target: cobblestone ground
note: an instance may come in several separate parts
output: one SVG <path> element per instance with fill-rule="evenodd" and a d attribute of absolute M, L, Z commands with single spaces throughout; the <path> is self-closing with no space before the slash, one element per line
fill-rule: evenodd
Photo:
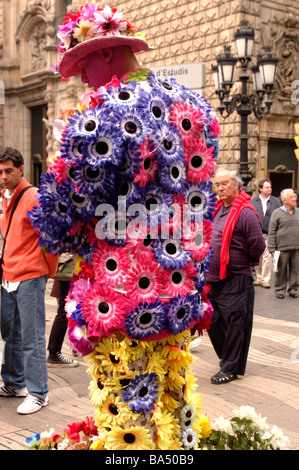
<path fill-rule="evenodd" d="M 254 325 L 246 375 L 238 380 L 222 386 L 215 386 L 210 383 L 210 377 L 219 370 L 218 361 L 206 332 L 200 344 L 193 349 L 194 359 L 193 369 L 198 380 L 198 390 L 202 396 L 204 411 L 213 419 L 221 415 L 227 418 L 232 417 L 232 411 L 242 405 L 250 405 L 267 420 L 268 424 L 279 426 L 289 438 L 291 442 L 290 448 L 299 450 L 299 300 L 287 297 L 283 300 L 276 299 L 273 290 L 256 287 L 256 295 Z M 8 399 L 0 398 L 0 450 L 22 450 L 25 438 L 33 433 L 40 432 L 53 428 L 60 433 L 68 424 L 94 415 L 95 411 L 89 400 L 89 378 L 86 373 L 87 365 L 82 359 L 78 368 L 49 369 L 50 405 L 33 415 L 23 416 L 17 414 L 16 409 L 20 401 L 16 399 Z M 49 334 L 56 312 L 56 300 L 50 296 L 52 281 L 48 281 L 46 302 L 47 312 L 47 335 Z M 67 340 L 63 348 L 63 353 L 71 358 Z"/>

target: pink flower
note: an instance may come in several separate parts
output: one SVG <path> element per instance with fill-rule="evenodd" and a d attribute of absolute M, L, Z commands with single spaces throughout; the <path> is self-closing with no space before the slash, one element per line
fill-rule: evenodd
<path fill-rule="evenodd" d="M 170 122 L 172 122 L 178 127 L 181 132 L 183 137 L 190 137 L 195 138 L 199 136 L 203 133 L 203 129 L 205 121 L 201 110 L 195 108 L 191 105 L 183 101 L 172 104 L 169 118 Z"/>
<path fill-rule="evenodd" d="M 209 220 L 205 220 L 202 222 L 191 222 L 189 225 L 185 224 L 183 233 L 182 242 L 184 248 L 192 253 L 192 259 L 195 261 L 200 261 L 206 256 L 207 256 L 210 250 L 210 245 L 212 234 L 212 222 Z"/>
<path fill-rule="evenodd" d="M 218 121 L 215 117 L 211 122 L 209 128 L 210 133 L 211 131 L 211 137 L 214 138 L 218 136 L 220 132 L 220 128 L 221 129 Z"/>
<path fill-rule="evenodd" d="M 78 279 L 72 279 L 70 285 L 70 287 L 66 300 L 67 303 L 73 301 L 71 300 L 75 300 L 77 305 L 78 304 L 79 304 L 83 296 L 90 286 L 90 282 L 91 282 L 89 278 L 82 278 Z"/>
<path fill-rule="evenodd" d="M 132 302 L 154 302 L 159 297 L 163 290 L 164 286 L 164 278 L 162 270 L 157 263 L 153 261 L 148 257 L 144 260 L 140 259 L 138 264 L 132 268 L 128 275 L 125 286 L 127 295 Z"/>
<path fill-rule="evenodd" d="M 127 252 L 123 247 L 112 246 L 105 242 L 102 241 L 98 243 L 98 248 L 94 251 L 91 262 L 94 271 L 95 277 L 100 279 L 109 286 L 116 286 L 124 281 L 130 262 Z"/>
<path fill-rule="evenodd" d="M 94 12 L 95 21 L 94 19 L 95 27 L 90 31 L 96 35 L 109 36 L 119 36 L 121 31 L 125 31 L 127 28 L 127 22 L 123 20 L 123 14 L 115 9 L 111 9 L 109 6 L 105 6 L 105 8 L 100 12 Z"/>
<path fill-rule="evenodd" d="M 81 7 L 80 12 L 80 17 L 81 19 L 93 21 L 94 19 L 94 15 L 97 10 L 99 10 L 101 9 L 97 6 L 99 5 L 92 5 L 86 4 L 86 5 Z"/>
<path fill-rule="evenodd" d="M 118 88 L 121 86 L 121 82 L 120 81 L 116 75 L 114 75 L 111 80 L 111 81 L 105 84 L 105 87 L 107 90 L 111 87 Z"/>
<path fill-rule="evenodd" d="M 81 326 L 76 325 L 74 326 L 69 326 L 68 330 L 69 344 L 71 349 L 77 352 L 78 356 L 85 356 L 91 354 L 95 347 L 95 344 L 91 340 L 87 338 L 87 329 L 85 325 Z"/>
<path fill-rule="evenodd" d="M 141 165 L 138 174 L 137 173 L 133 181 L 143 188 L 149 182 L 154 181 L 158 168 L 158 164 L 157 160 L 155 156 L 155 150 L 153 142 L 149 139 L 145 139 L 145 141 L 140 144 L 140 148 L 136 155 L 137 157 L 140 155 L 139 159 Z"/>
<path fill-rule="evenodd" d="M 53 162 L 48 164 L 49 167 L 52 173 L 54 173 L 57 184 L 61 184 L 63 181 L 67 181 L 69 175 L 69 171 L 71 167 L 71 166 L 67 165 L 65 161 L 60 155 L 56 155 L 54 160 Z"/>
<path fill-rule="evenodd" d="M 151 245 L 150 228 L 148 227 L 146 222 L 140 224 L 136 224 L 136 226 L 130 226 L 128 227 L 126 243 L 126 248 L 130 254 L 133 259 L 140 257 L 138 256 L 144 257 L 145 255 L 154 258 L 154 256 L 152 252 Z"/>
<path fill-rule="evenodd" d="M 88 337 L 99 337 L 111 335 L 115 330 L 119 329 L 123 326 L 124 318 L 126 311 L 126 306 L 123 295 L 114 291 L 103 284 L 99 279 L 83 297 L 81 307 L 83 316 L 88 324 L 87 329 L 88 333 Z"/>
<path fill-rule="evenodd" d="M 183 297 L 187 294 L 191 294 L 195 288 L 195 279 L 197 272 L 196 268 L 191 262 L 184 267 L 180 269 L 172 270 L 169 269 L 165 270 L 165 287 L 164 291 L 168 296 L 172 298 L 180 295 Z"/>
<path fill-rule="evenodd" d="M 203 140 L 190 138 L 184 140 L 185 148 L 185 161 L 187 165 L 186 179 L 188 183 L 197 184 L 202 183 L 210 178 L 214 174 L 216 167 L 216 162 L 213 158 L 214 147 L 208 148 Z"/>

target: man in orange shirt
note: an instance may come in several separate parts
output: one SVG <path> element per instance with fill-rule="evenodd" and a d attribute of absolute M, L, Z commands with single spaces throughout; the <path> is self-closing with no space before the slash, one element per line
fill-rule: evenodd
<path fill-rule="evenodd" d="M 45 291 L 47 278 L 55 275 L 57 264 L 57 257 L 45 253 L 38 245 L 38 233 L 32 226 L 27 215 L 37 202 L 36 196 L 38 189 L 30 186 L 23 176 L 24 168 L 24 161 L 20 151 L 7 147 L 0 151 L 0 182 L 4 188 L 2 192 L 3 200 L 2 204 L 3 214 L 1 222 L 2 235 L 6 239 L 2 265 L 1 312 L 1 335 L 5 343 L 4 358 L 1 373 L 4 384 L 0 388 L 0 398 L 7 397 L 25 397 L 25 401 L 16 410 L 21 414 L 28 414 L 38 411 L 48 404 L 48 385 L 45 338 Z M 30 187 L 22 196 L 12 217 L 10 227 L 7 234 L 10 216 L 16 200 L 21 191 L 28 186 Z"/>

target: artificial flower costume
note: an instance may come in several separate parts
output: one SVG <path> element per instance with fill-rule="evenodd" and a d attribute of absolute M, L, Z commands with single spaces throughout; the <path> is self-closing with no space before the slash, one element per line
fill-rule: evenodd
<path fill-rule="evenodd" d="M 196 449 L 201 435 L 202 406 L 200 396 L 194 392 L 195 385 L 190 366 L 192 358 L 189 348 L 191 329 L 204 329 L 209 324 L 210 306 L 203 293 L 204 279 L 210 256 L 211 219 L 215 204 L 215 196 L 212 192 L 210 178 L 216 166 L 219 126 L 210 106 L 204 98 L 180 85 L 172 78 L 161 80 L 149 70 L 140 68 L 86 95 L 81 106 L 67 115 L 65 125 L 61 123 L 60 153 L 51 160 L 48 173 L 43 175 L 38 198 L 40 205 L 30 214 L 33 226 L 40 229 L 40 245 L 52 253 L 74 252 L 78 255 L 77 272 L 72 282 L 66 307 L 69 323 L 69 337 L 72 348 L 89 361 L 91 399 L 97 410 L 95 420 L 104 449 Z M 82 31 L 83 21 L 89 36 L 86 42 L 109 36 L 104 24 L 114 25 L 110 38 L 137 38 L 144 45 L 138 50 L 146 50 L 146 44 L 116 10 L 93 5 L 84 7 L 75 15 L 71 15 L 60 30 L 60 51 L 65 52 L 59 70 L 76 71 L 76 63 L 83 49 L 84 41 L 79 43 L 80 50 L 76 53 L 76 45 Z M 69 51 L 74 63 L 65 58 Z"/>

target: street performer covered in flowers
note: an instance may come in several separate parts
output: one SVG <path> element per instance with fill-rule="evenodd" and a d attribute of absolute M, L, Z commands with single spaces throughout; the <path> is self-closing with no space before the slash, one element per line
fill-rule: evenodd
<path fill-rule="evenodd" d="M 93 5 L 84 6 L 74 14 L 69 13 L 64 24 L 59 29 L 61 60 L 57 68 L 65 80 L 79 74 L 91 89 L 84 97 L 78 109 L 69 114 L 60 137 L 60 152 L 50 161 L 48 173 L 43 175 L 39 196 L 40 205 L 31 214 L 32 225 L 40 230 L 40 245 L 52 253 L 73 252 L 77 254 L 77 271 L 72 282 L 66 305 L 69 322 L 69 337 L 72 348 L 89 361 L 91 399 L 97 410 L 95 419 L 103 449 L 197 449 L 204 434 L 206 418 L 203 414 L 200 395 L 194 392 L 194 378 L 190 368 L 192 357 L 189 347 L 193 331 L 206 329 L 210 322 L 211 306 L 203 292 L 210 256 L 211 220 L 215 205 L 215 195 L 211 189 L 210 177 L 214 174 L 218 152 L 219 125 L 210 106 L 204 98 L 177 83 L 173 78 L 159 79 L 151 71 L 140 66 L 135 53 L 150 50 L 147 42 L 116 8 Z"/>

